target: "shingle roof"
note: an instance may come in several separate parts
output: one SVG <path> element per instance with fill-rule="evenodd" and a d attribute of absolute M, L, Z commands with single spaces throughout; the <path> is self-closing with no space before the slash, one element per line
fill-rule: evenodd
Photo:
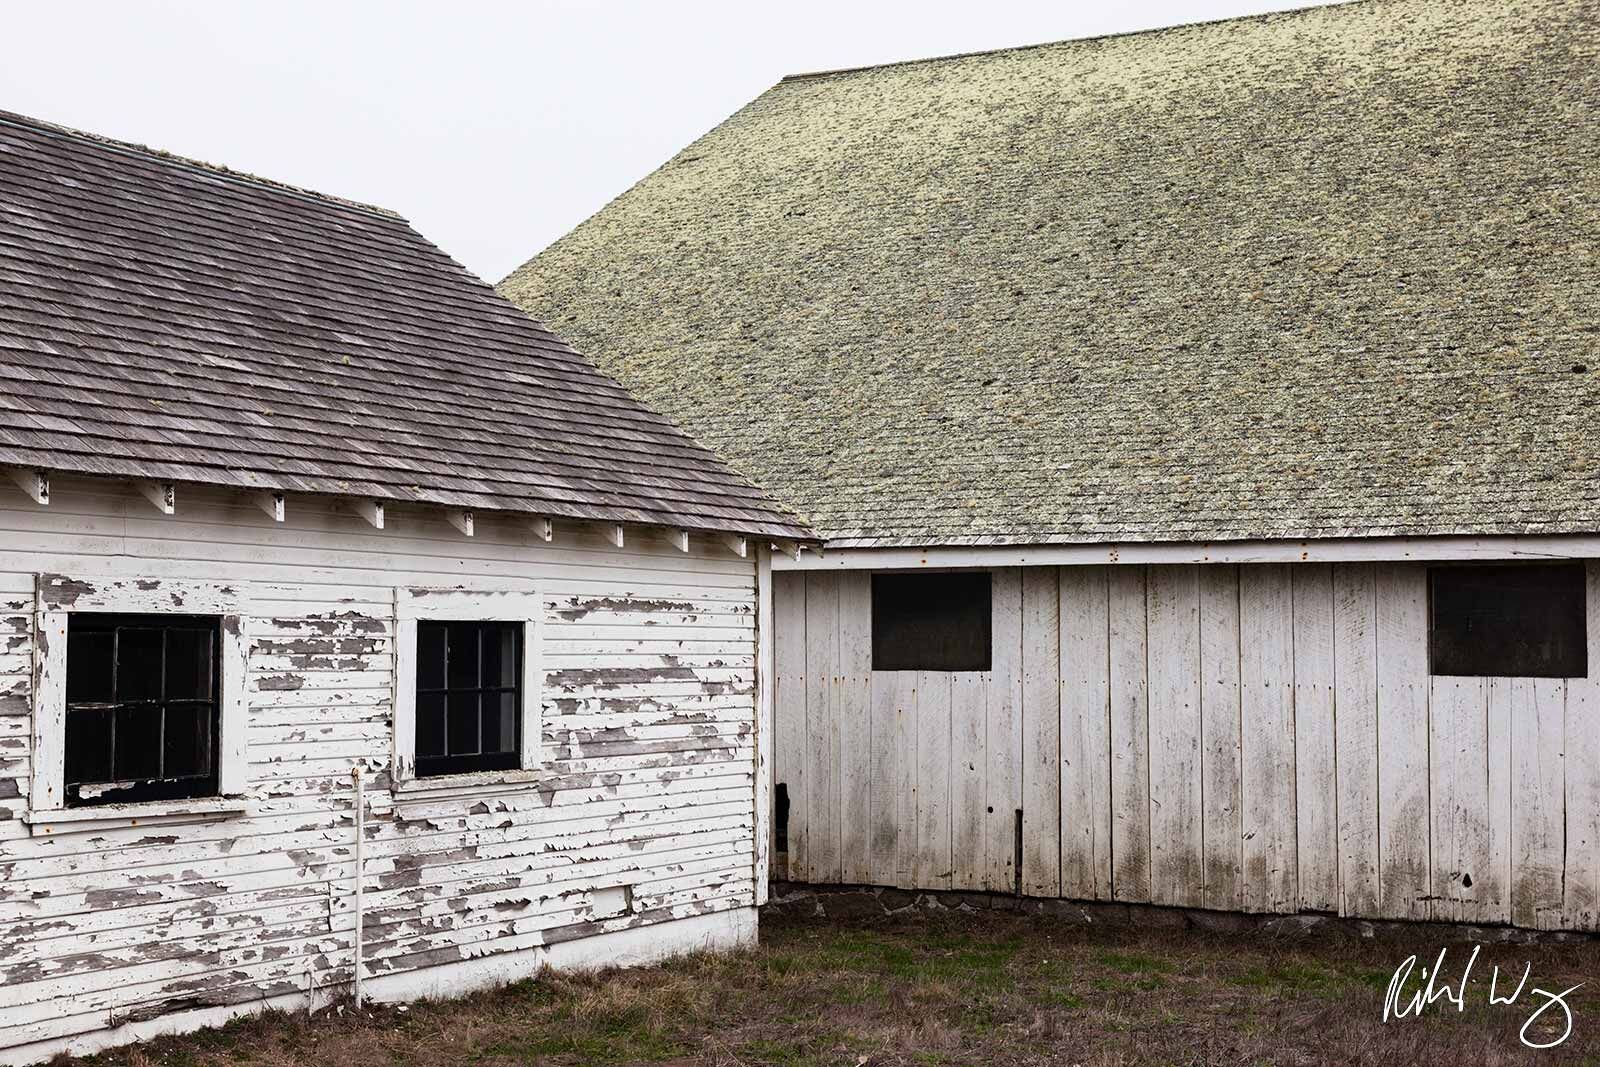
<path fill-rule="evenodd" d="M 1600 8 L 1591 0 L 1375 0 L 1276 15 L 784 80 L 501 283 L 505 294 L 572 337 L 623 381 L 841 544 L 939 544 L 1600 531 Z"/>
<path fill-rule="evenodd" d="M 352 496 L 781 536 L 804 534 L 803 527 L 661 416 L 651 412 L 544 327 L 529 319 L 392 214 L 0 112 L 0 463 L 72 472 Z"/>

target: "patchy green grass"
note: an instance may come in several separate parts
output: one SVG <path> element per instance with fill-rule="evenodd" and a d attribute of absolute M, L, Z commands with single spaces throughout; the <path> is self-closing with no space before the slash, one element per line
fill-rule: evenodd
<path fill-rule="evenodd" d="M 1421 1019 L 1382 1022 L 1383 997 L 1395 967 L 1413 951 L 1429 967 L 1441 944 L 1420 930 L 1412 942 L 1282 942 L 1263 937 L 1087 927 L 1044 918 L 988 913 L 848 921 L 767 916 L 759 950 L 684 958 L 649 969 L 551 976 L 458 1000 L 307 1016 L 272 1013 L 194 1035 L 163 1039 L 77 1063 L 82 1067 L 363 1067 L 375 1063 L 419 1067 L 567 1067 L 641 1064 L 792 1067 L 922 1065 L 1258 1065 L 1600 1065 L 1600 945 L 1486 948 L 1474 967 L 1464 1013 L 1439 1002 Z M 1520 1046 L 1517 1032 L 1542 1000 L 1527 995 L 1513 1007 L 1486 1004 L 1493 967 L 1517 976 L 1532 962 L 1531 986 L 1554 990 L 1595 979 L 1571 997 L 1575 1033 L 1558 1048 L 1536 1053 Z M 1559 1033 L 1560 1012 L 1548 1012 L 1528 1033 L 1545 1041 Z M 1446 974 L 1454 982 L 1471 949 L 1455 947 Z"/>

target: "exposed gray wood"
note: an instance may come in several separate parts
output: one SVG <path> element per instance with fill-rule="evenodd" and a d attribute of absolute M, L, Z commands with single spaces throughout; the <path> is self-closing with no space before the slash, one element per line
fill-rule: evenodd
<path fill-rule="evenodd" d="M 839 612 L 841 576 L 823 573 L 808 576 L 806 594 L 806 763 L 807 811 L 796 874 L 804 881 L 837 882 L 840 878 L 840 792 L 841 786 L 840 725 L 836 709 L 840 691 Z"/>
<path fill-rule="evenodd" d="M 840 880 L 851 884 L 870 882 L 871 777 L 872 771 L 871 728 L 871 591 L 870 576 L 859 572 L 839 575 L 838 640 L 838 672 L 834 703 L 834 725 L 839 737 L 838 750 L 840 847 Z"/>
<path fill-rule="evenodd" d="M 1247 910 L 1273 912 L 1297 910 L 1298 878 L 1293 656 L 1292 610 L 1291 576 L 1287 565 L 1272 564 L 1240 569 L 1241 722 L 1244 901 Z"/>
<path fill-rule="evenodd" d="M 1297 832 L 1296 836 L 1297 880 L 1300 908 L 1312 911 L 1336 911 L 1339 905 L 1338 866 L 1337 758 L 1334 689 L 1334 613 L 1332 565 L 1309 564 L 1292 568 L 1292 664 Z"/>
<path fill-rule="evenodd" d="M 1334 650 L 1339 867 L 1341 915 L 1379 915 L 1380 826 L 1379 817 L 1378 640 L 1376 612 L 1376 574 L 1372 563 L 1341 565 L 1334 569 Z"/>
<path fill-rule="evenodd" d="M 1234 910 L 1243 907 L 1242 773 L 1238 567 L 1230 565 L 1200 567 L 1201 758 L 1204 853 L 1204 907 Z"/>
<path fill-rule="evenodd" d="M 1151 849 L 1151 897 L 1155 903 L 1196 907 L 1204 900 L 1202 817 L 1200 603 L 1198 567 L 1188 565 L 1148 567 L 1147 673 L 1149 681 L 1149 758 Z"/>
<path fill-rule="evenodd" d="M 984 823 L 985 887 L 992 891 L 1010 892 L 1016 885 L 1015 852 L 1015 811 L 1023 806 L 1023 615 L 1022 570 L 1005 568 L 992 574 L 992 661 L 985 687 L 985 819 Z"/>
<path fill-rule="evenodd" d="M 1380 915 L 1395 918 L 1427 918 L 1431 883 L 1429 825 L 1428 690 L 1425 568 L 1412 564 L 1380 564 L 1376 571 L 1378 682 L 1377 686 L 1379 795 Z"/>
<path fill-rule="evenodd" d="M 1108 596 L 1106 569 L 1102 567 L 1061 568 L 1059 572 L 1060 684 L 1062 765 L 1061 820 L 1062 895 L 1076 899 L 1110 899 L 1112 892 L 1112 806 Z"/>
<path fill-rule="evenodd" d="M 1023 796 L 1022 887 L 1025 894 L 1057 897 L 1061 887 L 1060 823 L 1060 784 L 1061 778 L 1059 592 L 1056 568 L 1026 568 L 1022 575 L 1022 753 Z"/>
<path fill-rule="evenodd" d="M 1108 573 L 1108 597 L 1111 813 L 1112 817 L 1112 897 L 1117 900 L 1139 902 L 1150 900 L 1150 828 L 1146 632 L 1146 589 L 1144 568 L 1109 568 Z"/>

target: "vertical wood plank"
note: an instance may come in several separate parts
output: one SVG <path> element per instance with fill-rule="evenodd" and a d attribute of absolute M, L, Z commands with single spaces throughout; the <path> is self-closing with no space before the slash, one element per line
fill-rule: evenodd
<path fill-rule="evenodd" d="M 1600 683 L 1596 683 L 1600 670 L 1600 561 L 1591 560 L 1586 563 L 1586 605 L 1588 652 L 1588 676 L 1568 679 L 1566 710 L 1566 766 L 1567 856 L 1564 883 L 1565 924 L 1578 929 L 1593 930 L 1600 926 Z"/>
<path fill-rule="evenodd" d="M 1562 883 L 1565 841 L 1564 680 L 1543 678 L 1515 678 L 1510 682 L 1513 777 L 1516 784 L 1512 791 L 1512 921 L 1517 925 L 1532 928 L 1549 928 L 1559 924 L 1564 898 Z"/>
<path fill-rule="evenodd" d="M 774 850 L 776 876 L 795 879 L 807 810 L 805 768 L 808 745 L 806 730 L 806 575 L 801 572 L 773 572 L 774 653 L 776 680 L 775 705 L 774 784 L 783 784 L 789 805 L 785 834 L 787 849 L 780 859 Z"/>
<path fill-rule="evenodd" d="M 915 683 L 917 728 L 917 836 L 913 880 L 918 888 L 949 889 L 951 882 L 950 752 L 951 748 L 951 676 L 948 672 L 914 671 Z"/>
<path fill-rule="evenodd" d="M 1247 910 L 1268 912 L 1291 911 L 1298 907 L 1296 836 L 1297 830 L 1293 693 L 1292 588 L 1288 564 L 1260 564 L 1240 568 L 1241 717 L 1244 902 Z"/>
<path fill-rule="evenodd" d="M 1346 563 L 1334 567 L 1334 661 L 1340 896 L 1340 914 L 1350 916 L 1375 916 L 1379 914 L 1379 830 L 1377 681 L 1376 572 L 1371 563 Z"/>
<path fill-rule="evenodd" d="M 992 661 L 987 683 L 986 760 L 985 887 L 992 891 L 1007 892 L 1015 889 L 1014 811 L 1022 806 L 1022 723 L 1022 569 L 1004 568 L 992 572 Z"/>
<path fill-rule="evenodd" d="M 1110 900 L 1112 895 L 1111 750 L 1107 567 L 1103 566 L 1072 566 L 1059 569 L 1059 596 L 1062 770 L 1061 821 L 1062 896 L 1079 899 Z"/>
<path fill-rule="evenodd" d="M 1338 836 L 1334 686 L 1333 586 L 1331 565 L 1307 563 L 1292 567 L 1294 730 L 1297 830 L 1296 837 L 1297 874 L 1300 909 L 1313 911 L 1336 911 L 1338 907 Z"/>
<path fill-rule="evenodd" d="M 1489 861 L 1482 873 L 1485 884 L 1480 894 L 1480 911 L 1484 913 L 1484 921 L 1511 922 L 1512 864 L 1512 793 L 1521 786 L 1513 776 L 1512 708 L 1510 679 L 1490 678 L 1486 681 L 1486 701 L 1488 769 L 1487 786 L 1489 841 Z"/>
<path fill-rule="evenodd" d="M 838 678 L 834 716 L 839 738 L 839 761 L 840 881 L 851 884 L 870 883 L 871 769 L 872 762 L 870 720 L 871 684 L 871 573 L 857 570 L 839 574 L 839 599 Z"/>
<path fill-rule="evenodd" d="M 871 735 L 870 826 L 867 883 L 894 886 L 903 882 L 902 840 L 915 826 L 910 822 L 901 822 L 907 802 L 899 794 L 902 784 L 902 764 L 914 765 L 915 748 L 904 748 L 903 732 L 906 724 L 899 698 L 899 672 L 880 671 L 871 673 Z"/>
<path fill-rule="evenodd" d="M 1145 568 L 1122 565 L 1108 568 L 1108 608 L 1111 759 L 1110 765 L 1113 849 L 1113 899 L 1124 901 L 1148 901 L 1150 897 L 1150 848 Z"/>
<path fill-rule="evenodd" d="M 1199 567 L 1194 565 L 1149 566 L 1148 571 L 1148 643 L 1147 652 L 1150 771 L 1151 897 L 1155 903 L 1199 907 L 1203 901 L 1199 611 Z"/>
<path fill-rule="evenodd" d="M 1429 689 L 1430 832 L 1431 918 L 1442 921 L 1477 921 L 1484 917 L 1484 906 L 1495 904 L 1486 894 L 1495 887 L 1493 879 L 1484 876 L 1491 869 L 1489 823 L 1488 686 L 1481 677 L 1430 676 Z"/>
<path fill-rule="evenodd" d="M 799 877 L 803 881 L 829 883 L 840 880 L 840 729 L 836 712 L 840 686 L 839 631 L 839 602 L 840 574 L 835 572 L 808 573 L 806 598 L 807 732 L 808 754 L 806 772 L 808 814 L 804 826 Z"/>
<path fill-rule="evenodd" d="M 952 743 L 950 747 L 951 819 L 951 889 L 979 890 L 985 889 L 987 867 L 985 829 L 988 822 L 986 780 L 987 771 L 986 734 L 988 673 L 963 671 L 950 673 Z"/>
<path fill-rule="evenodd" d="M 918 675 L 914 671 L 889 672 L 895 719 L 897 761 L 895 783 L 897 842 L 894 886 L 908 889 L 917 887 L 919 812 L 919 774 L 921 757 L 918 698 Z"/>
<path fill-rule="evenodd" d="M 1059 590 L 1057 567 L 1030 567 L 1022 572 L 1023 748 L 1023 817 L 1022 886 L 1027 895 L 1056 897 L 1060 894 L 1061 874 L 1060 790 L 1061 786 Z"/>
<path fill-rule="evenodd" d="M 1427 607 L 1426 568 L 1411 563 L 1382 563 L 1375 569 L 1378 647 L 1378 698 L 1380 853 L 1380 913 L 1383 917 L 1426 919 L 1431 885 L 1429 832 Z"/>
<path fill-rule="evenodd" d="M 1200 569 L 1200 638 L 1202 754 L 1201 780 L 1203 820 L 1205 907 L 1232 910 L 1243 908 L 1243 842 L 1241 785 L 1242 775 L 1238 566 L 1234 565 L 1208 565 Z"/>

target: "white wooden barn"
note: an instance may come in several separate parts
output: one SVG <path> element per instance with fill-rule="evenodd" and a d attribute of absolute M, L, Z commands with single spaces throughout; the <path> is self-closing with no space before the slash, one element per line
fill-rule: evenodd
<path fill-rule="evenodd" d="M 5 114 L 0 118 L 0 698 L 0 1062 L 32 1062 L 274 1006 L 325 1004 L 359 986 L 368 999 L 452 993 L 556 965 L 625 963 L 698 947 L 749 944 L 765 892 L 764 657 L 772 654 L 764 587 L 773 542 L 808 536 L 801 525 L 389 213 Z"/>
<path fill-rule="evenodd" d="M 1600 930 L 1600 320 L 1594 256 L 1600 225 L 1600 128 L 1594 71 L 1600 48 L 1592 3 L 1375 0 L 1197 26 L 786 78 L 504 281 L 500 290 L 536 316 L 549 316 L 617 378 L 812 523 L 823 551 L 776 561 L 775 868 L 798 882 L 882 884 L 1219 909 Z"/>

